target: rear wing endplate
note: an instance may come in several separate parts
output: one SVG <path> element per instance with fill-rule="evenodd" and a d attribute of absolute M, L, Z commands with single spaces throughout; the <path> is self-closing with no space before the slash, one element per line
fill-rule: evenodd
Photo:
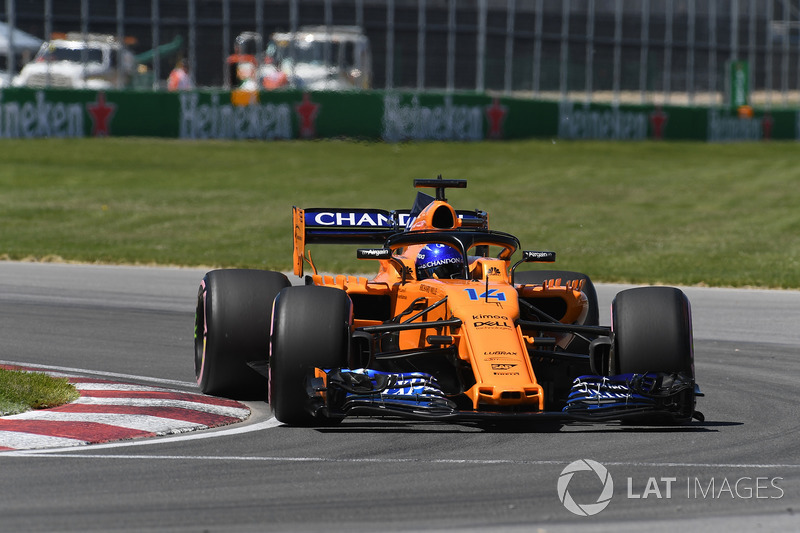
<path fill-rule="evenodd" d="M 405 230 L 411 218 L 411 210 L 400 210 L 390 211 L 378 209 L 354 208 L 350 209 L 334 208 L 303 208 L 293 207 L 293 271 L 295 275 L 302 276 L 306 245 L 315 243 L 328 244 L 383 245 L 390 236 Z M 456 210 L 457 216 L 462 219 L 462 227 L 488 228 L 488 216 L 482 211 L 466 211 Z"/>
<path fill-rule="evenodd" d="M 293 249 L 293 270 L 295 275 L 302 276 L 306 244 L 322 243 L 327 244 L 365 244 L 382 245 L 389 236 L 402 230 L 408 218 L 408 214 L 403 215 L 398 213 L 377 209 L 305 208 L 293 207 L 294 244 Z"/>

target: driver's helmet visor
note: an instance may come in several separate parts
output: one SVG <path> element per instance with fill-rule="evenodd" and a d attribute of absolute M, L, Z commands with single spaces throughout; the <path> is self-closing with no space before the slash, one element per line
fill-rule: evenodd
<path fill-rule="evenodd" d="M 452 247 L 444 244 L 430 244 L 422 248 L 418 254 L 416 263 L 417 279 L 429 279 L 433 278 L 444 279 L 454 279 L 463 277 L 463 259 L 460 252 L 456 250 Z"/>

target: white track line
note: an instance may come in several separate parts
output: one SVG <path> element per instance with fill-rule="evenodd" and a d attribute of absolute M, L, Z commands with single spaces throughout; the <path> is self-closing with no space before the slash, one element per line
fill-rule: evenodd
<path fill-rule="evenodd" d="M 66 453 L 80 450 L 44 450 L 25 452 L 9 452 L 0 455 L 0 457 L 43 455 L 50 457 L 70 458 L 117 459 L 144 460 L 182 460 L 299 463 L 393 464 L 450 464 L 481 466 L 486 465 L 536 466 L 561 466 L 569 464 L 570 460 L 513 460 L 491 459 L 429 459 L 407 458 L 349 458 L 317 457 L 241 456 L 177 455 Z M 713 468 L 736 469 L 800 469 L 800 464 L 738 464 L 686 463 L 604 462 L 603 465 L 609 467 L 675 468 Z M 94 451 L 104 445 L 97 445 L 87 449 Z M 104 447 L 119 447 L 116 445 L 107 445 Z"/>
<path fill-rule="evenodd" d="M 0 452 L 0 457 L 30 457 L 37 456 L 69 458 L 125 459 L 154 460 L 158 459 L 181 460 L 268 462 L 372 463 L 387 464 L 415 463 L 424 464 L 507 465 L 557 466 L 569 464 L 569 460 L 550 461 L 534 460 L 460 459 L 367 458 L 284 457 L 160 455 L 112 454 L 80 453 L 87 450 L 94 451 L 106 449 L 164 444 L 189 440 L 216 438 L 265 430 L 277 427 L 282 424 L 273 417 L 265 421 L 211 432 L 194 433 L 178 436 L 144 440 L 115 442 L 75 448 L 68 442 L 64 447 Z M 604 466 L 617 466 L 659 468 L 705 468 L 800 469 L 800 464 L 707 463 L 647 462 L 604 462 Z M 84 374 L 91 374 L 189 386 L 196 386 L 192 383 L 130 375 L 24 363 L 0 361 L 0 364 L 7 364 L 67 371 Z M 117 399 L 111 398 L 91 398 L 98 403 L 112 403 Z M 177 402 L 186 404 L 191 402 Z"/>
<path fill-rule="evenodd" d="M 93 391 L 104 390 L 123 391 L 130 392 L 134 391 L 149 392 L 171 392 L 169 389 L 124 383 L 108 383 L 76 382 L 71 384 L 78 390 L 95 390 Z"/>
<path fill-rule="evenodd" d="M 187 435 L 137 441 L 127 441 L 93 445 L 88 447 L 12 451 L 0 452 L 0 460 L 4 457 L 25 457 L 40 456 L 66 458 L 153 460 L 159 459 L 174 460 L 231 461 L 251 462 L 298 463 L 317 463 L 384 464 L 441 464 L 486 465 L 557 466 L 569 464 L 571 460 L 455 459 L 381 458 L 351 458 L 248 456 L 167 455 L 131 454 L 106 454 L 84 453 L 107 449 L 164 444 L 191 440 L 223 437 L 271 429 L 282 424 L 272 417 L 266 421 L 212 432 L 192 433 Z M 746 463 L 689 463 L 667 462 L 623 462 L 604 462 L 604 466 L 619 466 L 653 468 L 717 468 L 758 469 L 800 469 L 800 464 L 768 463 L 764 464 Z"/>

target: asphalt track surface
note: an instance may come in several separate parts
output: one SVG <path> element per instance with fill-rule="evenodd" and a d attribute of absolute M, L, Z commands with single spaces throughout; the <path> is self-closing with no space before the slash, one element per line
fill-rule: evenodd
<path fill-rule="evenodd" d="M 707 420 L 680 427 L 647 427 L 616 424 L 571 424 L 559 428 L 520 426 L 492 428 L 388 420 L 354 419 L 334 428 L 286 428 L 275 422 L 265 402 L 249 402 L 253 413 L 248 421 L 224 428 L 166 437 L 30 452 L 0 452 L 0 531 L 9 531 L 457 531 L 555 531 L 800 530 L 800 423 L 796 407 L 800 392 L 800 292 L 686 288 L 693 305 L 697 378 L 705 395 L 697 405 Z M 195 392 L 192 361 L 193 307 L 202 270 L 0 262 L 0 360 L 87 370 L 92 376 Z M 566 466 L 584 458 L 603 464 L 614 483 L 612 498 L 600 513 L 587 517 L 573 514 L 561 503 L 556 485 Z M 602 481 L 591 471 L 580 471 L 565 485 L 569 497 L 579 504 L 594 504 L 601 497 Z M 607 305 L 621 286 L 600 285 L 601 323 L 609 323 Z"/>

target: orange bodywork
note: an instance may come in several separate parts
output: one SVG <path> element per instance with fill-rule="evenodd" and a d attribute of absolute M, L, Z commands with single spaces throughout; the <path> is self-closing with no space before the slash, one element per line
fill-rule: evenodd
<path fill-rule="evenodd" d="M 461 395 L 469 399 L 474 410 L 545 411 L 545 393 L 535 374 L 529 351 L 536 347 L 536 338 L 515 325 L 520 316 L 520 299 L 535 301 L 540 298 L 561 300 L 565 309 L 560 321 L 567 324 L 581 324 L 588 312 L 588 302 L 580 287 L 563 285 L 559 279 L 536 285 L 512 285 L 510 279 L 512 267 L 511 255 L 516 251 L 493 243 L 477 242 L 468 253 L 469 262 L 464 279 L 416 279 L 415 262 L 421 244 L 393 247 L 390 258 L 378 258 L 379 272 L 372 278 L 340 275 L 336 276 L 313 274 L 309 281 L 315 285 L 339 288 L 348 293 L 355 302 L 361 297 L 376 296 L 389 303 L 389 317 L 395 317 L 409 309 L 426 309 L 444 299 L 444 303 L 414 318 L 418 322 L 460 319 L 460 326 L 447 325 L 400 331 L 396 338 L 398 350 L 431 349 L 444 336 L 453 348 L 457 366 L 472 375 Z M 458 229 L 463 223 L 449 204 L 436 199 L 405 227 L 407 234 Z M 304 209 L 293 208 L 294 236 L 293 268 L 295 275 L 302 276 L 305 258 L 306 236 Z M 385 320 L 361 315 L 357 312 L 351 329 L 382 324 Z M 556 344 L 566 346 L 573 337 L 570 333 L 554 334 Z M 500 253 L 493 257 L 480 250 L 485 245 L 500 247 Z"/>

